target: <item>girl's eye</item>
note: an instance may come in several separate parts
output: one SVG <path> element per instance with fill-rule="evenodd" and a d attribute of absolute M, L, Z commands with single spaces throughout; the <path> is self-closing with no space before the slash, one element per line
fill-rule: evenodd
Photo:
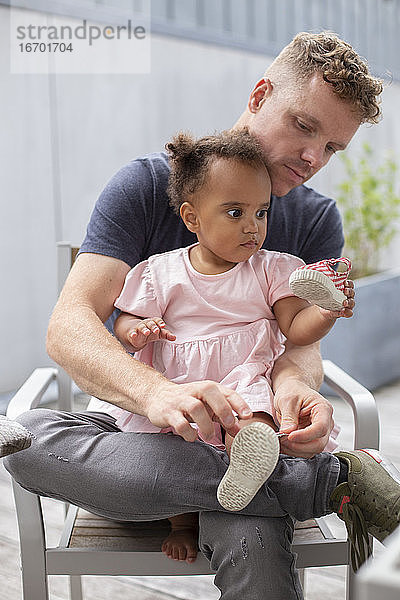
<path fill-rule="evenodd" d="M 242 216 L 242 211 L 239 209 L 230 209 L 232 210 L 228 210 L 227 212 L 230 216 L 234 218 L 240 218 L 238 217 Z"/>
<path fill-rule="evenodd" d="M 267 209 L 260 209 L 256 214 L 257 218 L 264 219 L 267 213 Z"/>

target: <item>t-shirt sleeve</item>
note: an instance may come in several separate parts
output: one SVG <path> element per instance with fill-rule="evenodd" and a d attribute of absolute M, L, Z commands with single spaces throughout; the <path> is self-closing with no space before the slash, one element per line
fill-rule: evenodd
<path fill-rule="evenodd" d="M 151 274 L 148 261 L 143 261 L 136 266 L 127 274 L 121 294 L 115 301 L 115 306 L 122 311 L 141 317 L 145 317 L 162 316 L 161 309 L 155 293 Z"/>
<path fill-rule="evenodd" d="M 86 235 L 80 249 L 80 253 L 86 252 L 105 255 L 122 260 L 131 267 L 143 260 L 151 215 L 147 214 L 152 204 L 151 199 L 153 195 L 153 184 L 151 174 L 145 161 L 135 160 L 128 164 L 115 174 L 105 187 L 97 201 L 88 224 Z"/>
<path fill-rule="evenodd" d="M 266 266 L 268 270 L 267 272 L 268 288 L 268 303 L 271 307 L 280 299 L 294 295 L 290 288 L 288 283 L 290 275 L 297 268 L 305 264 L 303 260 L 292 255 L 283 253 L 280 254 L 276 253 L 273 257 L 270 264 Z"/>

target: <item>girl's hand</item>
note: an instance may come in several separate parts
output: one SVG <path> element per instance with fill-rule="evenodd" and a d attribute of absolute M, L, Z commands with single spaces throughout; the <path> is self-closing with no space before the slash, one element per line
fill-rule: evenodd
<path fill-rule="evenodd" d="M 137 350 L 143 349 L 147 343 L 162 339 L 172 341 L 176 340 L 176 336 L 171 331 L 166 328 L 166 324 L 161 317 L 152 317 L 141 320 L 133 327 L 131 327 L 127 333 L 128 340 L 131 346 Z"/>
<path fill-rule="evenodd" d="M 353 316 L 353 310 L 355 306 L 355 297 L 354 282 L 351 280 L 346 280 L 345 284 L 344 293 L 347 297 L 343 304 L 343 308 L 340 312 L 341 317 L 349 318 Z"/>
<path fill-rule="evenodd" d="M 321 312 L 329 317 L 334 318 L 341 318 L 339 317 L 349 318 L 353 316 L 353 310 L 355 306 L 355 299 L 354 282 L 351 280 L 346 280 L 345 284 L 344 293 L 347 298 L 343 303 L 343 308 L 339 311 L 331 311 L 321 308 L 320 307 Z"/>
<path fill-rule="evenodd" d="M 165 323 L 161 317 L 152 317 L 144 319 L 137 317 L 127 313 L 121 313 L 115 322 L 114 327 L 114 332 L 116 336 L 126 349 L 130 352 L 135 352 L 145 347 L 147 343 L 160 339 L 166 339 L 173 342 L 177 337 L 167 329 Z"/>

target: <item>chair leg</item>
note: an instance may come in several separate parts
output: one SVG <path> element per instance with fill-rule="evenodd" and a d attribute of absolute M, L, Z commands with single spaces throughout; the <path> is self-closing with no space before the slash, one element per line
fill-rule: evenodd
<path fill-rule="evenodd" d="M 70 576 L 69 578 L 70 596 L 71 600 L 82 600 L 83 596 L 82 595 L 82 587 L 81 576 L 77 575 L 79 576 Z"/>
<path fill-rule="evenodd" d="M 20 540 L 22 581 L 23 597 L 24 600 L 48 600 L 48 587 L 46 570 L 45 549 L 45 538 L 41 506 L 39 497 L 26 491 L 22 488 L 13 480 L 12 482 L 16 506 Z"/>
<path fill-rule="evenodd" d="M 32 568 L 22 568 L 22 584 L 23 600 L 49 600 L 47 578 L 43 571 L 37 571 L 32 564 Z"/>
<path fill-rule="evenodd" d="M 301 586 L 303 590 L 304 595 L 305 597 L 305 569 L 298 569 L 298 573 Z"/>
<path fill-rule="evenodd" d="M 349 564 L 346 568 L 346 600 L 354 600 L 355 596 L 355 575 L 353 570 L 351 566 Z"/>

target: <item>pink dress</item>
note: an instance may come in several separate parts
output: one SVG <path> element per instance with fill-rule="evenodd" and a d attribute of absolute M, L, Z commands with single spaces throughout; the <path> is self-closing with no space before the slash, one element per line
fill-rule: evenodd
<path fill-rule="evenodd" d="M 273 314 L 272 307 L 277 300 L 293 295 L 288 285 L 289 274 L 305 262 L 296 257 L 285 253 L 260 250 L 247 261 L 239 263 L 224 273 L 213 275 L 201 274 L 194 269 L 189 260 L 190 246 L 161 254 L 155 255 L 135 266 L 127 275 L 123 289 L 115 304 L 121 310 L 140 317 L 162 316 L 168 327 L 176 336 L 176 341 L 157 340 L 135 354 L 135 358 L 153 367 L 170 380 L 178 384 L 204 380 L 213 380 L 237 391 L 245 400 L 253 411 L 262 411 L 274 415 L 270 375 L 275 361 L 284 350 L 285 339 Z M 97 400 L 96 404 L 91 404 L 90 409 L 106 411 L 117 419 L 116 424 L 123 431 L 156 433 L 173 431 L 172 428 L 161 429 L 152 424 L 147 418 Z M 207 442 L 223 448 L 220 426 L 215 423 L 215 438 Z"/>

